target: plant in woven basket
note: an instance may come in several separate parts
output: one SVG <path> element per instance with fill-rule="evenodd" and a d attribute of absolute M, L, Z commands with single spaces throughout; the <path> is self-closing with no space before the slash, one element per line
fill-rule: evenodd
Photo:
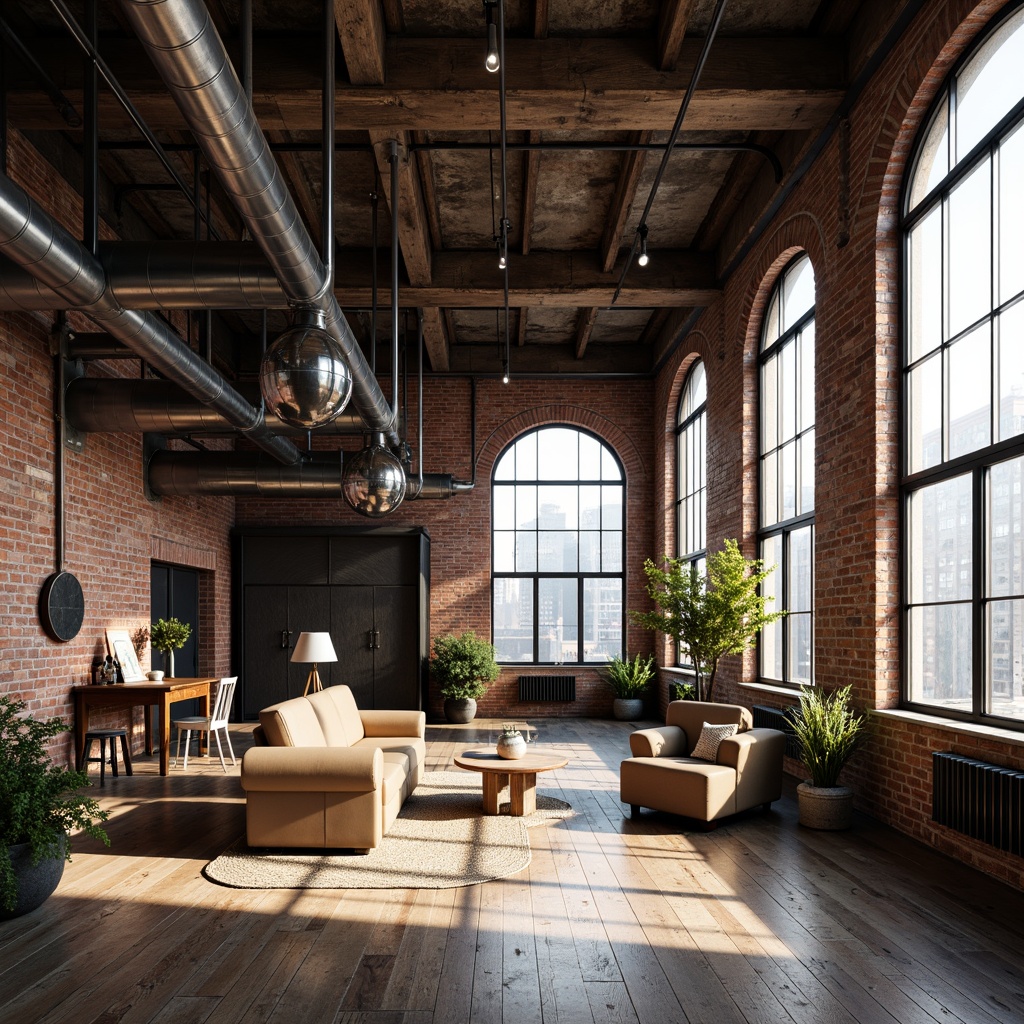
<path fill-rule="evenodd" d="M 12 847 L 28 845 L 33 868 L 45 858 L 72 859 L 67 836 L 77 828 L 109 845 L 109 839 L 98 823 L 108 816 L 93 799 L 76 791 L 89 785 L 87 773 L 55 764 L 45 751 L 47 741 L 70 728 L 59 719 L 41 721 L 25 714 L 25 703 L 3 695 L 0 699 L 0 910 L 13 911 L 17 898 L 18 888 L 12 860 Z"/>
<path fill-rule="evenodd" d="M 839 787 L 839 775 L 864 738 L 866 730 L 866 718 L 854 709 L 851 702 L 851 686 L 847 685 L 830 692 L 814 687 L 802 687 L 799 695 L 800 705 L 792 723 L 799 746 L 801 759 L 810 774 L 812 785 L 819 788 Z"/>

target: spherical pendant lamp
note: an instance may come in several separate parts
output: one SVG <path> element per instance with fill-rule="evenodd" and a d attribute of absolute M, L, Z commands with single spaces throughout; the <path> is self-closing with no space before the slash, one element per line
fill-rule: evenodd
<path fill-rule="evenodd" d="M 366 447 L 352 457 L 345 460 L 342 484 L 345 501 L 359 514 L 372 518 L 384 516 L 395 510 L 403 501 L 406 491 L 406 478 L 404 469 L 398 458 L 385 447 L 383 434 L 374 434 Z"/>
<path fill-rule="evenodd" d="M 351 396 L 352 376 L 339 344 L 326 330 L 326 318 L 323 310 L 305 309 L 298 312 L 295 324 L 284 331 L 266 351 L 260 366 L 260 386 L 266 407 L 287 424 L 304 429 L 313 429 L 329 422 L 344 410 Z"/>

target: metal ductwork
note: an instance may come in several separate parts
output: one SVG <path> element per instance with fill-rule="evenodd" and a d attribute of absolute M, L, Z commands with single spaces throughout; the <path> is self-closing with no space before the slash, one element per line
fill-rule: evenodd
<path fill-rule="evenodd" d="M 289 439 L 272 435 L 266 427 L 261 410 L 254 407 L 198 355 L 192 352 L 162 320 L 150 313 L 122 309 L 110 293 L 102 267 L 91 253 L 5 175 L 0 174 L 0 246 L 8 257 L 62 297 L 65 306 L 79 309 L 163 374 L 179 382 L 191 396 L 221 412 L 227 421 L 282 463 L 297 463 L 302 455 Z"/>
<path fill-rule="evenodd" d="M 296 305 L 314 305 L 325 310 L 328 330 L 338 342 L 349 365 L 353 381 L 353 403 L 369 429 L 386 433 L 393 444 L 399 441 L 394 429 L 395 416 L 379 387 L 329 287 L 329 277 L 288 190 L 254 112 L 204 4 L 198 0 L 121 0 L 121 7 L 190 128 L 205 157 L 241 215 L 249 231 L 266 256 L 289 300 Z"/>
<path fill-rule="evenodd" d="M 222 435 L 233 432 L 229 421 L 216 410 L 197 401 L 172 381 L 79 377 L 70 382 L 65 390 L 64 411 L 69 424 L 82 432 L 149 432 L 173 435 Z M 318 435 L 361 433 L 365 430 L 359 414 L 346 410 L 328 425 L 317 429 Z M 267 428 L 276 433 L 306 433 L 284 423 L 268 413 L 265 418 Z"/>
<path fill-rule="evenodd" d="M 153 453 L 148 464 L 148 487 L 153 494 L 161 496 L 258 496 L 278 498 L 326 498 L 343 500 L 342 478 L 343 452 L 313 453 L 300 465 L 286 466 L 273 462 L 262 453 L 214 452 L 190 452 L 161 450 Z M 453 480 L 450 474 L 426 474 L 417 495 L 421 499 L 449 499 L 455 494 L 472 489 L 472 485 Z"/>

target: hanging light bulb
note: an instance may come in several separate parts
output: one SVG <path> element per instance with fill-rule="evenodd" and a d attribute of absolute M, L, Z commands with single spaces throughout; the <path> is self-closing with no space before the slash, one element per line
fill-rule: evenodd
<path fill-rule="evenodd" d="M 406 474 L 400 460 L 384 446 L 384 434 L 373 434 L 364 448 L 350 459 L 346 459 L 342 476 L 342 488 L 345 501 L 359 514 L 372 518 L 381 517 L 395 510 L 402 502 L 406 493 Z"/>
<path fill-rule="evenodd" d="M 260 388 L 267 408 L 287 424 L 305 429 L 312 429 L 328 423 L 343 411 L 351 396 L 353 384 L 351 372 L 338 343 L 326 330 L 326 315 L 322 310 L 306 308 L 297 311 L 294 324 L 285 330 L 267 350 L 260 364 Z"/>
<path fill-rule="evenodd" d="M 646 267 L 649 262 L 649 258 L 647 250 L 647 238 L 648 230 L 646 224 L 642 224 L 639 229 L 640 241 L 640 250 L 637 262 L 640 267 Z"/>
<path fill-rule="evenodd" d="M 495 3 L 484 0 L 487 22 L 487 50 L 485 62 L 485 67 L 488 72 L 495 73 L 500 70 L 500 62 L 497 33 L 497 27 L 494 21 L 493 11 Z"/>

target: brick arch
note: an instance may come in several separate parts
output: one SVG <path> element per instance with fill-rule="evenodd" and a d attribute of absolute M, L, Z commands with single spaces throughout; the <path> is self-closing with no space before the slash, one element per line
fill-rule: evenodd
<path fill-rule="evenodd" d="M 582 428 L 590 431 L 613 449 L 622 463 L 627 479 L 647 476 L 647 468 L 632 439 L 609 419 L 591 410 L 565 403 L 533 407 L 522 411 L 498 425 L 485 440 L 481 446 L 476 460 L 477 468 L 485 472 L 488 479 L 499 455 L 519 436 L 538 427 L 552 425 L 564 425 Z"/>

